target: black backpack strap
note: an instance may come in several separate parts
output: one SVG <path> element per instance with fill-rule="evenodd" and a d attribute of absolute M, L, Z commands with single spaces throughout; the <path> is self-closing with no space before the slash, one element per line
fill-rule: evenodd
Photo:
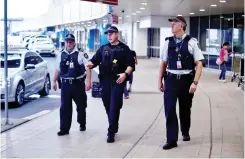
<path fill-rule="evenodd" d="M 170 37 L 168 37 L 169 42 L 170 41 L 173 41 L 174 39 L 174 37 L 172 36 Z"/>

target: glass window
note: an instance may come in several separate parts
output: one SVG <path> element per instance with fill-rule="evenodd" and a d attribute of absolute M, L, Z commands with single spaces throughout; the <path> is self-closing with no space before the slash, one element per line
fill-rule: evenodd
<path fill-rule="evenodd" d="M 225 14 L 221 16 L 221 46 L 224 42 L 228 42 L 230 43 L 230 47 L 232 46 L 233 38 L 233 14 Z M 226 66 L 227 66 L 227 70 L 230 71 L 232 70 L 232 57 L 230 56 Z M 230 50 L 233 48 L 228 49 Z"/>
<path fill-rule="evenodd" d="M 194 38 L 198 39 L 198 31 L 199 27 L 198 29 L 199 25 L 199 17 L 190 17 L 190 36 L 194 37 Z"/>
<path fill-rule="evenodd" d="M 237 54 L 244 54 L 244 17 L 244 13 L 236 13 L 238 14 L 234 14 L 234 22 L 233 39 L 233 51 Z"/>
<path fill-rule="evenodd" d="M 160 28 L 149 28 L 148 31 L 148 42 L 147 46 L 148 46 L 147 50 L 147 54 L 148 58 L 153 57 L 160 57 Z"/>
<path fill-rule="evenodd" d="M 36 65 L 37 63 L 37 61 L 34 54 L 30 52 L 28 53 L 27 53 L 24 60 L 25 62 L 25 67 L 27 64 L 31 64 Z"/>
<path fill-rule="evenodd" d="M 209 21 L 209 16 L 201 16 L 200 19 L 200 35 L 199 40 L 200 46 L 202 51 L 206 51 L 208 38 Z"/>
<path fill-rule="evenodd" d="M 220 15 L 211 15 L 210 18 L 210 29 L 208 29 L 209 31 L 209 39 L 207 41 L 207 51 L 209 55 L 209 67 L 212 68 L 218 69 L 219 67 L 216 63 L 216 61 L 219 56 L 220 49 L 221 43 L 221 29 L 220 31 L 221 23 L 220 25 L 221 20 Z"/>

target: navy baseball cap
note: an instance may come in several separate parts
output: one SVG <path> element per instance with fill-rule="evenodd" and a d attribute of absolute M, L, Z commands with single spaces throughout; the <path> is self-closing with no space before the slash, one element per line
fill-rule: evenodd
<path fill-rule="evenodd" d="M 70 40 L 75 41 L 75 36 L 72 34 L 67 34 L 65 37 L 65 41 Z"/>
<path fill-rule="evenodd" d="M 110 33 L 115 33 L 113 32 L 118 33 L 118 31 L 117 27 L 113 26 L 112 26 L 104 32 L 105 34 Z"/>
<path fill-rule="evenodd" d="M 182 17 L 182 16 L 178 16 L 170 19 L 167 20 L 170 22 L 179 22 L 183 24 L 184 26 L 188 26 L 187 25 L 185 18 Z"/>

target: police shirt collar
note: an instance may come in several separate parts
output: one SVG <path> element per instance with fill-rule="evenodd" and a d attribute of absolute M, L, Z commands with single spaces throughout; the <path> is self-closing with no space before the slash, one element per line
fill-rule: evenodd
<path fill-rule="evenodd" d="M 78 50 L 78 49 L 76 45 L 75 45 L 74 49 L 69 53 L 65 47 L 64 51 L 68 54 L 71 54 L 79 51 Z"/>

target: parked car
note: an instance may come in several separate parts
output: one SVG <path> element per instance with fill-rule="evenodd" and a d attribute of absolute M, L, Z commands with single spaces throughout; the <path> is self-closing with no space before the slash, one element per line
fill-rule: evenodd
<path fill-rule="evenodd" d="M 51 39 L 47 38 L 37 38 L 33 43 L 32 48 L 29 50 L 32 50 L 41 55 L 49 55 L 53 57 L 55 57 L 56 53 L 55 55 L 55 49 L 56 49 L 54 45 L 54 44 Z"/>
<path fill-rule="evenodd" d="M 48 37 L 45 35 L 35 35 L 30 37 L 29 38 L 27 46 L 26 44 L 27 49 L 31 49 L 33 44 L 36 39 L 40 39 L 43 38 L 47 39 Z"/>
<path fill-rule="evenodd" d="M 50 75 L 48 69 L 47 62 L 43 60 L 41 56 L 34 52 L 27 50 L 22 50 L 20 51 L 9 51 L 8 54 L 8 91 L 8 102 L 14 102 L 17 106 L 21 106 L 24 102 L 24 98 L 26 98 L 34 94 L 38 93 L 42 96 L 47 96 L 51 88 Z M 0 51 L 1 71 L 0 81 L 1 95 L 1 103 L 5 101 L 5 95 L 6 97 L 5 91 L 4 68 L 4 55 L 3 51 Z"/>

